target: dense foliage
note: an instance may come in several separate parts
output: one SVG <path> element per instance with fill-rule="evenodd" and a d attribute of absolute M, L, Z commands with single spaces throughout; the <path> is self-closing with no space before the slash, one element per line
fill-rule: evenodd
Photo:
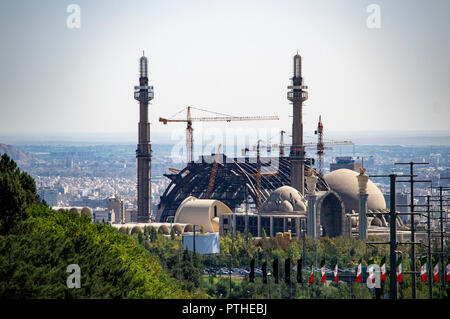
<path fill-rule="evenodd" d="M 14 162 L 4 155 L 0 163 L 0 175 L 1 187 L 0 208 L 2 231 L 0 238 L 0 298 L 184 298 L 189 297 L 162 268 L 157 258 L 141 247 L 130 237 L 107 225 L 101 224 L 93 224 L 88 217 L 65 211 L 56 212 L 39 202 L 35 192 L 34 181 L 25 173 L 20 173 Z M 66 281 L 71 274 L 66 271 L 69 264 L 78 264 L 81 270 L 81 288 L 68 289 Z"/>
<path fill-rule="evenodd" d="M 39 202 L 39 198 L 36 192 L 36 187 L 33 178 L 25 172 L 21 172 L 17 165 L 7 154 L 2 154 L 0 161 L 0 235 L 4 234 L 18 221 L 26 219 L 27 215 L 27 207 Z"/>

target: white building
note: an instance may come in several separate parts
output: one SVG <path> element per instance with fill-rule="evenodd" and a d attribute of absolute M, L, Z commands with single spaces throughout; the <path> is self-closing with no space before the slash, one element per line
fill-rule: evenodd
<path fill-rule="evenodd" d="M 110 209 L 105 209 L 107 210 L 94 210 L 93 213 L 93 218 L 94 222 L 98 222 L 113 223 L 115 220 L 115 216 L 114 211 Z"/>

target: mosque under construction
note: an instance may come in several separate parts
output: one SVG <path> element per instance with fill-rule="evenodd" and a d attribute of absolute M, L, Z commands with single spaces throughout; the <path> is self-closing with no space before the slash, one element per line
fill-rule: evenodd
<path fill-rule="evenodd" d="M 308 97 L 307 87 L 303 81 L 301 57 L 298 53 L 293 57 L 293 72 L 292 83 L 288 87 L 287 98 L 292 105 L 292 141 L 289 154 L 285 156 L 281 149 L 279 157 L 260 157 L 259 146 L 256 157 L 249 156 L 229 158 L 224 154 L 202 155 L 197 161 L 189 160 L 185 169 L 164 175 L 171 181 L 160 199 L 154 225 L 163 226 L 170 222 L 180 232 L 192 231 L 192 225 L 202 225 L 210 232 L 244 231 L 260 238 L 264 233 L 268 236 L 274 236 L 278 233 L 288 233 L 292 237 L 308 236 L 316 238 L 322 236 L 353 236 L 366 239 L 369 234 L 388 238 L 390 222 L 385 200 L 381 192 L 365 173 L 365 169 L 361 168 L 359 173 L 348 169 L 339 169 L 324 175 L 313 167 L 314 159 L 305 157 L 305 145 L 303 139 L 303 103 Z M 139 144 L 136 153 L 138 164 L 138 222 L 145 226 L 151 220 L 150 203 L 150 164 L 151 156 L 148 123 L 148 101 L 153 98 L 153 87 L 148 85 L 147 70 L 147 59 L 143 57 L 140 63 L 141 69 L 140 86 L 135 87 L 135 98 L 140 102 Z M 408 231 L 408 227 L 403 224 L 401 219 L 397 218 L 396 222 L 399 235 Z M 247 210 L 250 204 L 253 211 Z"/>

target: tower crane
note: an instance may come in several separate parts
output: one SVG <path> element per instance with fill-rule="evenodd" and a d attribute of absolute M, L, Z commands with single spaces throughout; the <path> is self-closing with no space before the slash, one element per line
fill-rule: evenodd
<path fill-rule="evenodd" d="M 211 170 L 211 173 L 208 185 L 207 191 L 204 198 L 209 199 L 212 193 L 217 173 L 220 156 L 220 153 L 222 145 L 220 143 L 217 150 L 217 151 L 215 155 L 213 166 Z"/>
<path fill-rule="evenodd" d="M 323 162 L 324 150 L 329 150 L 333 149 L 329 146 L 346 145 L 353 145 L 355 144 L 351 141 L 346 140 L 342 141 L 328 141 L 324 142 L 323 137 L 323 126 L 320 115 L 317 129 L 314 134 L 318 135 L 318 139 L 317 143 L 311 142 L 307 142 L 303 144 L 305 149 L 317 149 L 318 167 L 319 175 L 323 175 Z M 280 131 L 280 144 L 274 144 L 266 146 L 254 146 L 251 148 L 245 148 L 241 150 L 243 154 L 250 151 L 257 151 L 258 147 L 261 148 L 267 148 L 267 151 L 270 152 L 272 148 L 279 148 L 280 152 L 280 157 L 284 155 L 284 150 L 286 146 L 290 146 L 290 144 L 284 144 L 283 140 L 283 136 L 286 131 Z"/>
<path fill-rule="evenodd" d="M 170 118 L 168 119 L 160 117 L 158 122 L 163 122 L 163 124 L 174 123 L 187 123 L 186 132 L 186 142 L 187 162 L 188 166 L 193 160 L 192 156 L 193 152 L 193 129 L 192 122 L 197 121 L 223 121 L 227 122 L 236 121 L 264 120 L 279 120 L 279 116 L 233 116 L 221 113 L 214 112 L 194 107 L 189 106 L 180 111 Z M 208 117 L 191 117 L 191 109 L 193 109 L 218 115 L 222 116 Z M 186 119 L 174 119 L 174 117 L 187 109 L 187 114 Z"/>
<path fill-rule="evenodd" d="M 318 135 L 317 147 L 318 167 L 319 174 L 323 176 L 323 162 L 324 150 L 327 149 L 332 149 L 330 148 L 326 148 L 325 145 L 353 145 L 355 144 L 351 141 L 328 141 L 324 143 L 323 138 L 323 125 L 321 119 L 321 115 L 319 115 L 319 120 L 317 129 L 314 133 Z"/>

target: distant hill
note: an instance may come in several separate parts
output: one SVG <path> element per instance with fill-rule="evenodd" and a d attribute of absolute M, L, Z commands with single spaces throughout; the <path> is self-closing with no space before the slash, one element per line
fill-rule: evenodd
<path fill-rule="evenodd" d="M 9 157 L 10 157 L 15 161 L 19 162 L 20 163 L 29 163 L 33 161 L 37 161 L 40 162 L 40 160 L 34 155 L 30 153 L 22 151 L 11 145 L 4 144 L 0 143 L 0 155 L 4 154 L 2 153 L 7 153 Z"/>

